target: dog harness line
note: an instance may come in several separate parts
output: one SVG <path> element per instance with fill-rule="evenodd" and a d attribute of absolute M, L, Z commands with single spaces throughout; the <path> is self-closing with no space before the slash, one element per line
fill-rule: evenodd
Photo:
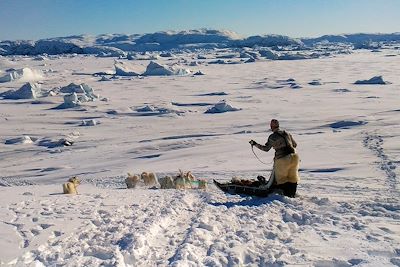
<path fill-rule="evenodd" d="M 268 165 L 268 164 L 264 162 L 259 158 L 255 152 L 253 147 L 255 146 L 251 145 L 251 147 L 252 151 L 255 156 L 262 164 L 267 165 Z"/>

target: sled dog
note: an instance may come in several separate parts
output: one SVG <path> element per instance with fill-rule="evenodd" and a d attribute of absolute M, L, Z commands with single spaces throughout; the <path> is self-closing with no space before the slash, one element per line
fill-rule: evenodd
<path fill-rule="evenodd" d="M 77 186 L 82 182 L 76 177 L 73 177 L 69 179 L 68 182 L 63 184 L 63 193 L 66 194 L 78 194 L 77 190 Z"/>
<path fill-rule="evenodd" d="M 195 176 L 190 172 L 192 171 L 189 171 L 184 174 L 186 186 L 189 188 L 192 188 L 193 184 L 192 182 L 196 180 Z"/>
<path fill-rule="evenodd" d="M 157 184 L 157 179 L 156 175 L 152 172 L 142 172 L 141 177 L 141 178 L 146 186 L 153 186 Z"/>
<path fill-rule="evenodd" d="M 163 189 L 171 189 L 175 188 L 175 185 L 174 180 L 171 176 L 167 176 L 159 179 L 160 184 L 160 188 Z"/>
<path fill-rule="evenodd" d="M 182 170 L 179 169 L 179 174 L 174 177 L 174 182 L 176 190 L 177 189 L 185 189 L 186 187 L 187 179 L 184 178 L 186 178 L 185 175 Z"/>
<path fill-rule="evenodd" d="M 179 173 L 178 175 L 174 177 L 175 187 L 177 189 L 183 189 L 192 188 L 193 184 L 192 182 L 196 179 L 194 175 L 189 171 L 185 173 L 180 169 L 179 168 Z"/>
<path fill-rule="evenodd" d="M 198 180 L 198 189 L 205 189 L 203 190 L 207 189 L 207 181 L 202 179 Z"/>
<path fill-rule="evenodd" d="M 140 179 L 138 175 L 133 175 L 129 173 L 128 172 L 128 176 L 125 180 L 125 181 L 127 188 L 135 188 Z"/>

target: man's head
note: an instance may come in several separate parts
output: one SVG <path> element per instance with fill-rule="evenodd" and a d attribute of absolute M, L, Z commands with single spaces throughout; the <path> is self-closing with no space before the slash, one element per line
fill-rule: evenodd
<path fill-rule="evenodd" d="M 277 129 L 279 129 L 279 121 L 275 119 L 272 119 L 270 123 L 271 130 L 274 131 Z"/>

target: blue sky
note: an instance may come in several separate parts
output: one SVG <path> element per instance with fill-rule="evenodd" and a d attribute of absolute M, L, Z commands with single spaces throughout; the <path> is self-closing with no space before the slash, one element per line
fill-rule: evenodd
<path fill-rule="evenodd" d="M 367 32 L 382 32 L 386 33 L 400 32 L 400 0 L 246 0 L 147 0 L 140 1 L 128 0 L 0 0 L 0 40 L 33 39 L 80 34 L 123 33 L 145 33 L 166 30 L 177 30 L 207 28 L 232 30 L 244 36 L 259 34 L 282 34 L 294 37 L 310 37 L 328 34 Z"/>

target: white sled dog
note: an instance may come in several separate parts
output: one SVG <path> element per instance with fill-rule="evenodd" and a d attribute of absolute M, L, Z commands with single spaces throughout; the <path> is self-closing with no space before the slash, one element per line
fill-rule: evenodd
<path fill-rule="evenodd" d="M 127 188 L 135 188 L 140 179 L 138 175 L 133 175 L 129 173 L 128 172 L 128 176 L 125 180 L 125 181 Z"/>
<path fill-rule="evenodd" d="M 73 177 L 69 179 L 68 182 L 63 184 L 63 193 L 66 194 L 78 194 L 77 190 L 77 186 L 80 185 L 81 181 L 76 177 Z"/>
<path fill-rule="evenodd" d="M 146 186 L 153 186 L 157 184 L 157 178 L 155 174 L 156 173 L 150 172 L 142 172 L 141 177 L 143 181 Z"/>

